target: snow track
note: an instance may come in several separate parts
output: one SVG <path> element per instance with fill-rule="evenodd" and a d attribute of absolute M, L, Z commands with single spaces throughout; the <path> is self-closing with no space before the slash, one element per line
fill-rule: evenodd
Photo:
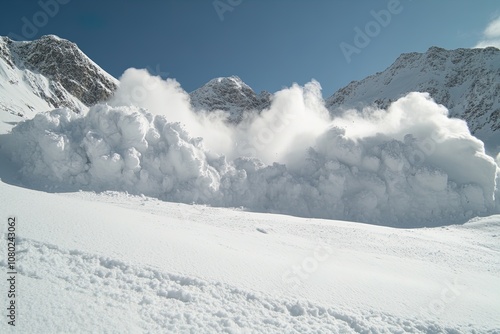
<path fill-rule="evenodd" d="M 109 312 L 124 313 L 129 320 L 125 328 L 118 323 L 124 319 L 107 319 L 107 325 L 111 332 L 132 333 L 142 332 L 155 333 L 161 332 L 200 333 L 460 333 L 460 329 L 445 327 L 415 319 L 402 319 L 384 313 L 348 311 L 329 306 L 318 305 L 310 302 L 291 299 L 275 299 L 264 294 L 242 290 L 219 282 L 209 282 L 195 278 L 172 274 L 147 266 L 139 266 L 111 258 L 86 253 L 75 250 L 64 250 L 57 246 L 28 239 L 20 238 L 18 242 L 21 265 L 18 271 L 24 281 L 35 288 L 49 285 L 54 289 L 83 298 L 98 299 L 99 305 L 91 303 L 84 305 L 91 319 L 98 319 L 103 307 Z M 39 308 L 35 303 L 25 311 L 33 317 L 46 320 L 33 325 L 29 332 L 45 333 L 49 324 L 52 333 L 65 331 L 69 324 L 83 332 L 92 332 L 87 317 L 70 317 L 71 309 L 62 310 L 56 304 L 48 308 Z M 53 319 L 45 318 L 46 314 L 58 309 L 63 313 L 59 315 L 66 319 L 64 325 Z M 22 316 L 19 321 L 25 321 Z"/>
<path fill-rule="evenodd" d="M 313 220 L 277 215 L 249 213 L 235 210 L 163 202 L 155 199 L 118 193 L 49 194 L 0 183 L 0 208 L 2 212 L 17 213 L 18 219 L 18 332 L 31 333 L 363 333 L 499 333 L 498 317 L 500 250 L 497 240 L 500 233 L 499 217 L 483 218 L 465 225 L 440 228 L 406 230 L 337 221 Z M 295 290 L 282 278 L 288 270 L 311 259 L 321 237 L 332 250 L 332 255 L 308 273 Z M 440 300 L 443 290 L 456 277 L 461 293 L 435 313 L 421 310 Z M 5 268 L 6 262 L 2 251 L 0 255 L 0 266 Z M 2 334 L 10 331 L 3 321 L 0 326 Z M 57 204 L 57 210 L 46 209 Z M 2 281 L 0 291 L 6 290 Z M 1 240 L 0 249 L 6 244 Z"/>

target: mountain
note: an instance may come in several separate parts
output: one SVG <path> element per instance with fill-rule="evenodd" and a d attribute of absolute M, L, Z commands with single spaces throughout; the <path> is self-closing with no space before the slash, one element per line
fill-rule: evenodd
<path fill-rule="evenodd" d="M 6 37 L 0 37 L 0 108 L 14 114 L 21 115 L 29 115 L 35 111 L 42 111 L 62 107 L 66 107 L 77 112 L 85 110 L 90 106 L 111 96 L 118 86 L 118 81 L 103 70 L 91 60 L 73 43 L 53 35 L 48 35 L 33 41 L 14 41 Z"/>
<path fill-rule="evenodd" d="M 237 76 L 221 77 L 212 80 L 200 88 L 190 93 L 191 103 L 195 110 L 208 110 L 206 111 L 222 110 L 229 113 L 229 121 L 238 123 L 242 119 L 244 112 L 254 110 L 260 111 L 270 106 L 271 94 L 265 91 L 257 94 Z"/>
<path fill-rule="evenodd" d="M 370 76 L 360 81 L 354 81 L 331 96 L 326 102 L 327 108 L 334 114 L 351 107 L 359 108 L 369 105 L 385 108 L 393 101 L 406 94 L 413 91 L 428 92 L 435 101 L 447 107 L 450 112 L 450 116 L 466 120 L 472 133 L 484 142 L 489 150 L 498 152 L 500 137 L 500 50 L 492 47 L 481 49 L 467 49 L 447 50 L 432 46 L 426 53 L 411 53 L 403 54 L 386 70 Z"/>

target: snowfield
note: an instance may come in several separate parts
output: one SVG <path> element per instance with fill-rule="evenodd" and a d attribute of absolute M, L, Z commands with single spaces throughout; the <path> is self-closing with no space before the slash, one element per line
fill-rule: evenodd
<path fill-rule="evenodd" d="M 435 103 L 428 94 L 412 93 L 393 103 L 387 110 L 353 110 L 334 120 L 327 113 L 318 82 L 282 90 L 274 95 L 270 107 L 260 113 L 250 113 L 238 124 L 224 122 L 227 114 L 191 111 L 188 96 L 174 80 L 149 77 L 145 71 L 127 70 L 117 93 L 108 103 L 92 106 L 87 113 L 77 114 L 65 109 L 39 113 L 27 121 L 6 112 L 0 114 L 0 209 L 2 213 L 0 263 L 6 275 L 0 281 L 1 294 L 8 292 L 7 220 L 16 216 L 16 327 L 7 325 L 5 301 L 0 333 L 423 333 L 500 333 L 500 221 L 496 181 L 498 168 L 494 159 L 485 154 L 483 143 L 471 135 L 464 121 L 448 118 L 448 109 Z M 147 80 L 148 87 L 139 98 L 135 89 Z M 262 129 L 272 131 L 266 138 Z"/>
<path fill-rule="evenodd" d="M 462 226 L 407 230 L 336 221 L 316 220 L 162 202 L 154 199 L 111 192 L 98 195 L 93 193 L 51 194 L 21 188 L 1 183 L 1 211 L 18 217 L 19 317 L 17 331 L 25 333 L 114 332 L 119 333 L 161 332 L 246 333 L 340 333 L 363 332 L 384 333 L 411 332 L 436 333 L 499 332 L 500 268 L 499 246 L 500 217 L 481 218 Z"/>

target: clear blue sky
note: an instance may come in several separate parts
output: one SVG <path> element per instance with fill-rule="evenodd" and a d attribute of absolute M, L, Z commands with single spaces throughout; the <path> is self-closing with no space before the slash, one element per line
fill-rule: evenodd
<path fill-rule="evenodd" d="M 223 3 L 232 8 L 219 16 L 212 0 L 41 0 L 42 4 L 56 1 L 63 2 L 54 18 L 40 13 L 43 9 L 37 0 L 4 1 L 0 15 L 0 35 L 34 35 L 30 30 L 28 34 L 23 34 L 24 19 L 39 26 L 32 39 L 47 34 L 54 34 L 77 43 L 84 52 L 113 76 L 118 77 L 129 67 L 158 69 L 179 81 L 187 91 L 192 91 L 214 77 L 237 75 L 258 92 L 262 90 L 275 91 L 296 82 L 302 85 L 313 78 L 322 83 L 324 97 L 350 82 L 385 69 L 403 52 L 424 51 L 434 45 L 446 48 L 472 47 L 480 40 L 482 32 L 490 21 L 500 13 L 500 0 L 471 1 L 455 0 L 400 0 L 399 13 L 391 15 L 390 22 L 385 26 L 368 25 L 373 29 L 369 44 L 357 50 L 348 63 L 339 45 L 344 42 L 354 46 L 355 27 L 365 30 L 367 24 L 374 19 L 370 12 L 387 9 L 391 0 L 222 0 L 218 2 L 222 11 Z"/>

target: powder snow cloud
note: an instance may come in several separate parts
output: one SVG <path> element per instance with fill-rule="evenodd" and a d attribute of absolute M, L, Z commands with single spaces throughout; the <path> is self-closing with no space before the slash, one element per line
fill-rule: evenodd
<path fill-rule="evenodd" d="M 244 207 L 252 211 L 276 212 L 300 216 L 351 220 L 383 225 L 406 227 L 441 225 L 464 222 L 477 215 L 486 215 L 497 211 L 495 199 L 497 166 L 494 160 L 485 154 L 483 143 L 471 135 L 465 121 L 448 118 L 448 109 L 435 103 L 427 93 L 411 93 L 394 102 L 387 110 L 368 107 L 361 110 L 348 110 L 333 118 L 325 108 L 319 82 L 313 81 L 301 87 L 295 84 L 276 93 L 269 108 L 260 112 L 252 111 L 237 125 L 225 121 L 228 116 L 223 112 L 195 112 L 191 109 L 188 95 L 175 80 L 153 77 L 143 70 L 130 69 L 122 76 L 119 90 L 108 103 L 93 106 L 85 116 L 63 109 L 37 114 L 33 119 L 21 123 L 14 128 L 7 141 L 12 157 L 20 166 L 25 183 L 55 190 L 116 190 L 156 197 L 164 200 L 189 203 L 193 202 L 225 207 Z"/>
<path fill-rule="evenodd" d="M 483 33 L 482 39 L 476 44 L 475 48 L 483 48 L 491 46 L 495 47 L 500 49 L 500 15 L 490 22 L 486 28 Z"/>

